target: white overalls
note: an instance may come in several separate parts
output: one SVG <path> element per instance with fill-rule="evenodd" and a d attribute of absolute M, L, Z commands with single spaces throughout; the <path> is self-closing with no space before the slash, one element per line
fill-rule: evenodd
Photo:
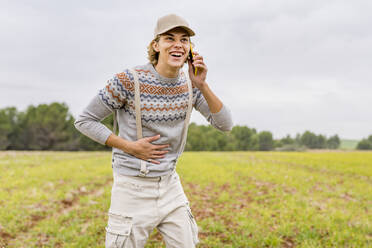
<path fill-rule="evenodd" d="M 166 248 L 193 248 L 199 242 L 198 237 L 198 228 L 189 206 L 189 202 L 184 192 L 178 175 L 175 169 L 168 175 L 157 177 L 146 177 L 147 172 L 146 162 L 141 159 L 140 177 L 129 176 L 113 173 L 114 182 L 112 187 L 111 202 L 109 213 L 108 224 L 106 228 L 106 248 L 116 247 L 125 248 L 134 248 L 144 247 L 149 236 L 155 227 L 161 233 L 166 244 Z M 140 94 L 138 76 L 134 69 L 130 71 L 134 77 L 135 85 L 135 103 L 137 134 L 138 139 L 142 139 L 142 129 L 140 107 Z M 189 77 L 187 81 L 189 94 L 188 107 L 182 135 L 182 143 L 179 156 L 186 142 L 187 131 L 192 109 L 192 86 Z M 114 114 L 114 133 L 116 130 L 116 119 Z"/>

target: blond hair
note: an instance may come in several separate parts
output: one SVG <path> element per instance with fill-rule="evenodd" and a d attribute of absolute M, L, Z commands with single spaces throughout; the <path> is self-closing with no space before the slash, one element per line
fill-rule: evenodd
<path fill-rule="evenodd" d="M 153 66 L 157 65 L 159 56 L 159 52 L 156 52 L 153 47 L 153 45 L 155 42 L 159 42 L 160 38 L 160 35 L 157 35 L 150 43 L 147 48 L 148 56 L 149 57 L 147 57 L 151 64 L 155 65 Z"/>
<path fill-rule="evenodd" d="M 156 66 L 158 62 L 159 56 L 159 52 L 155 51 L 154 47 L 153 49 L 153 45 L 155 42 L 159 42 L 161 35 L 157 35 L 149 44 L 147 48 L 148 57 L 147 57 L 150 63 L 154 66 Z M 187 63 L 187 59 L 186 58 L 185 63 Z M 194 46 L 194 45 L 191 41 L 192 46 Z"/>

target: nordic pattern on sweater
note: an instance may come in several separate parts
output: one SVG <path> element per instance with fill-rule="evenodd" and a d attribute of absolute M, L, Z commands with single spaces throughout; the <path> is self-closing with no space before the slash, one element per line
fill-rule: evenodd
<path fill-rule="evenodd" d="M 186 78 L 183 72 L 181 74 L 179 79 L 174 83 L 165 83 L 157 81 L 151 70 L 135 69 L 138 75 L 140 86 L 141 112 L 141 117 L 143 122 L 164 122 L 184 120 L 186 116 L 188 97 L 188 88 Z M 135 117 L 134 90 L 134 80 L 133 76 L 129 70 L 124 70 L 123 72 L 116 74 L 112 78 L 108 80 L 106 87 L 99 91 L 99 95 L 103 101 L 113 109 L 122 109 L 133 117 Z M 194 104 L 201 92 L 197 88 L 193 88 Z"/>
<path fill-rule="evenodd" d="M 150 63 L 136 66 L 141 90 L 141 108 L 143 137 L 161 136 L 151 144 L 159 145 L 164 144 L 169 144 L 167 156 L 156 160 L 161 164 L 146 162 L 149 172 L 148 177 L 153 177 L 165 175 L 171 172 L 175 167 L 178 159 L 183 150 L 182 136 L 188 99 L 188 91 L 185 75 L 179 73 L 176 78 L 167 78 L 160 75 Z M 100 122 L 115 110 L 118 123 L 119 137 L 129 141 L 137 140 L 134 100 L 134 79 L 129 70 L 124 70 L 110 78 L 102 88 L 91 100 L 87 106 L 77 118 L 74 123 L 76 128 L 87 136 L 103 145 L 113 132 Z M 211 113 L 207 102 L 198 88 L 193 88 L 193 107 L 203 115 L 212 126 L 222 131 L 230 131 L 233 125 L 230 111 L 224 104 L 219 112 Z M 118 148 L 112 147 L 112 167 L 117 173 L 130 176 L 139 176 L 142 160 Z"/>

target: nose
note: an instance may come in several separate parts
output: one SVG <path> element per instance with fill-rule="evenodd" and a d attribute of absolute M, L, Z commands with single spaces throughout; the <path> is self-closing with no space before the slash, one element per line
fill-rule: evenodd
<path fill-rule="evenodd" d="M 177 47 L 182 47 L 182 45 L 181 41 L 178 40 L 176 41 L 174 46 Z"/>

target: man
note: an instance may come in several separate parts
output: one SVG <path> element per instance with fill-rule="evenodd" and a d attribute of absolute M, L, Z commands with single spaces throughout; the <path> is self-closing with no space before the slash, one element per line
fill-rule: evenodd
<path fill-rule="evenodd" d="M 114 182 L 112 192 L 108 223 L 106 230 L 106 247 L 143 247 L 154 228 L 157 228 L 162 235 L 167 247 L 194 247 L 198 242 L 198 228 L 176 171 L 176 162 L 183 151 L 186 140 L 187 128 L 192 106 L 204 115 L 213 126 L 223 131 L 229 131 L 232 127 L 231 115 L 228 109 L 213 93 L 206 82 L 207 69 L 202 56 L 194 52 L 193 61 L 188 59 L 191 47 L 190 36 L 196 35 L 184 19 L 171 13 L 158 19 L 153 38 L 148 48 L 149 63 L 114 75 L 107 84 L 92 100 L 75 122 L 75 127 L 84 134 L 97 142 L 113 147 L 113 157 L 112 162 Z M 115 134 L 99 122 L 113 112 L 117 114 L 119 134 Z M 188 73 L 191 81 L 183 74 L 182 67 L 186 62 L 189 67 Z"/>

